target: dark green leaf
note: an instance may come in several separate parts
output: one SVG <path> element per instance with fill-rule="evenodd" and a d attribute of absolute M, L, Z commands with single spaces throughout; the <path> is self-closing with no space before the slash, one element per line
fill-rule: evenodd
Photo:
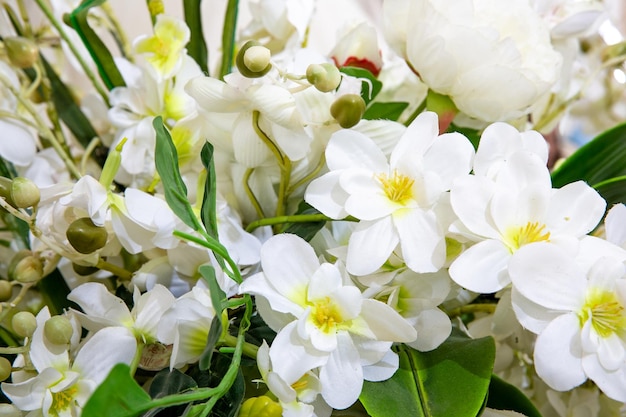
<path fill-rule="evenodd" d="M 83 0 L 81 4 L 69 14 L 67 23 L 74 28 L 81 38 L 95 63 L 98 68 L 100 76 L 107 87 L 110 90 L 118 86 L 124 86 L 125 83 L 115 63 L 111 54 L 106 46 L 91 27 L 88 25 L 88 17 L 89 9 L 100 5 L 107 0 Z"/>
<path fill-rule="evenodd" d="M 139 409 L 146 406 L 151 400 L 150 396 L 137 384 L 130 374 L 130 368 L 125 364 L 117 364 L 111 371 L 107 377 L 96 389 L 88 401 L 83 409 L 82 417 L 100 417 L 104 416 L 131 417 L 137 415 Z"/>
<path fill-rule="evenodd" d="M 222 326 L 220 318 L 220 315 L 216 315 L 212 321 L 210 330 L 207 339 L 207 343 L 205 349 L 201 355 L 198 363 L 200 370 L 207 370 L 210 366 L 213 354 L 214 349 L 216 344 L 220 338 L 222 331 Z"/>
<path fill-rule="evenodd" d="M 210 265 L 201 265 L 198 270 L 204 280 L 207 284 L 211 298 L 212 304 L 216 313 L 216 317 L 220 318 L 222 311 L 226 308 L 225 304 L 227 297 L 224 291 L 222 290 L 217 281 L 214 268 Z"/>
<path fill-rule="evenodd" d="M 209 75 L 208 68 L 208 52 L 204 37 L 202 25 L 201 0 L 185 0 L 183 3 L 185 20 L 190 30 L 191 34 L 189 43 L 187 45 L 188 54 L 193 58 L 207 76 Z"/>
<path fill-rule="evenodd" d="M 216 239 L 218 239 L 216 203 L 216 180 L 215 169 L 213 159 L 213 147 L 210 143 L 206 142 L 201 151 L 201 160 L 205 168 L 207 173 L 204 190 L 204 194 L 201 209 L 201 218 L 207 232 Z"/>
<path fill-rule="evenodd" d="M 152 398 L 160 398 L 168 395 L 180 393 L 190 389 L 198 387 L 196 381 L 192 378 L 176 369 L 173 370 L 165 369 L 156 374 L 150 384 L 149 393 Z M 142 417 L 177 417 L 185 408 L 185 406 L 174 406 L 166 409 L 160 408 L 156 408 L 142 415 Z"/>
<path fill-rule="evenodd" d="M 222 60 L 220 68 L 220 79 L 223 80 L 224 76 L 231 72 L 234 60 L 235 42 L 239 1 L 237 0 L 228 0 L 224 19 L 224 23 L 222 35 Z"/>
<path fill-rule="evenodd" d="M 430 352 L 419 352 L 405 346 L 400 347 L 400 367 L 391 379 L 381 382 L 365 382 L 360 399 L 370 415 L 376 417 L 419 416 L 437 417 L 460 416 L 476 416 L 482 408 L 488 391 L 495 355 L 495 345 L 492 338 L 470 339 L 459 331 L 455 330 L 449 338 L 438 348 Z"/>
<path fill-rule="evenodd" d="M 295 234 L 307 241 L 310 241 L 321 228 L 325 225 L 326 221 L 317 221 L 315 222 L 291 223 L 286 225 L 283 233 L 288 233 Z M 320 212 L 305 202 L 303 200 L 299 205 L 295 214 L 320 214 Z"/>
<path fill-rule="evenodd" d="M 504 381 L 495 375 L 493 374 L 489 388 L 489 393 L 487 405 L 490 408 L 501 410 L 512 410 L 523 414 L 528 417 L 542 417 L 540 413 L 529 399 L 516 387 Z"/>
<path fill-rule="evenodd" d="M 565 160 L 552 174 L 553 187 L 559 188 L 569 183 L 582 179 L 592 186 L 614 178 L 626 176 L 626 123 L 625 123 L 604 132 L 580 148 Z"/>
<path fill-rule="evenodd" d="M 65 309 L 72 308 L 77 309 L 78 305 L 68 300 L 67 295 L 69 294 L 70 290 L 59 270 L 56 269 L 36 284 L 45 303 L 49 308 L 51 315 L 62 314 Z"/>
<path fill-rule="evenodd" d="M 178 163 L 178 155 L 170 134 L 164 125 L 161 116 L 157 116 L 153 121 L 153 125 L 156 132 L 155 165 L 164 187 L 166 201 L 175 214 L 187 225 L 195 230 L 200 230 L 201 226 L 187 197 L 187 189 L 180 174 Z"/>
<path fill-rule="evenodd" d="M 382 83 L 369 71 L 362 68 L 354 67 L 343 67 L 339 70 L 343 73 L 363 80 L 362 84 L 361 96 L 367 105 L 378 95 L 382 88 Z"/>
<path fill-rule="evenodd" d="M 408 106 L 408 103 L 404 102 L 377 102 L 371 104 L 366 110 L 363 116 L 363 119 L 371 120 L 384 119 L 388 120 L 397 121 L 403 112 Z"/>
<path fill-rule="evenodd" d="M 626 202 L 626 176 L 620 176 L 593 185 L 593 186 L 609 204 L 613 204 L 622 203 Z"/>

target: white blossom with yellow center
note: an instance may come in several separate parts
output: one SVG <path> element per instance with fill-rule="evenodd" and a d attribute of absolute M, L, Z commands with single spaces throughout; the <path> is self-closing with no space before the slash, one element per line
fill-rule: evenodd
<path fill-rule="evenodd" d="M 309 371 L 319 368 L 322 398 L 333 408 L 344 409 L 356 401 L 361 391 L 363 380 L 377 381 L 390 378 L 398 366 L 398 357 L 390 349 L 392 342 L 412 342 L 417 336 L 414 328 L 389 306 L 382 302 L 364 297 L 359 289 L 353 285 L 340 264 L 320 263 L 312 247 L 298 236 L 287 234 L 279 234 L 269 239 L 261 249 L 262 271 L 246 279 L 240 287 L 240 292 L 256 295 L 257 307 L 263 318 L 277 333 L 269 352 L 273 373 L 288 385 L 296 383 Z M 295 400 L 292 390 L 286 390 L 292 393 L 284 397 Z"/>
<path fill-rule="evenodd" d="M 450 188 L 455 178 L 469 174 L 474 151 L 468 139 L 457 133 L 438 135 L 437 114 L 426 112 L 417 117 L 400 138 L 388 159 L 380 148 L 369 138 L 361 133 L 343 129 L 332 136 L 326 150 L 326 160 L 330 172 L 313 181 L 306 190 L 305 200 L 327 216 L 337 219 L 352 216 L 361 220 L 349 240 L 346 264 L 349 272 L 360 276 L 372 273 L 383 265 L 399 244 L 406 266 L 416 272 L 435 272 L 444 265 L 446 255 L 444 231 L 437 213 L 437 205 L 443 196 Z"/>
<path fill-rule="evenodd" d="M 581 240 L 579 253 L 575 256 L 558 246 L 543 242 L 522 247 L 511 261 L 509 268 L 513 284 L 512 303 L 517 317 L 523 326 L 538 335 L 535 345 L 534 360 L 537 373 L 551 388 L 561 391 L 569 390 L 581 384 L 588 378 L 595 382 L 606 395 L 620 402 L 626 402 L 626 266 L 626 251 L 616 245 L 596 237 L 587 237 Z"/>
<path fill-rule="evenodd" d="M 451 230 L 476 243 L 460 254 L 450 266 L 450 277 L 460 285 L 472 291 L 484 293 L 492 293 L 500 290 L 509 284 L 508 265 L 520 249 L 540 242 L 561 247 L 575 252 L 580 239 L 595 228 L 603 216 L 606 203 L 595 190 L 582 181 L 571 183 L 559 189 L 553 189 L 549 172 L 542 157 L 526 149 L 520 149 L 502 157 L 497 163 L 498 167 L 494 170 L 485 166 L 480 170 L 486 175 L 471 175 L 458 180 L 451 191 L 451 206 L 459 220 L 452 225 Z"/>

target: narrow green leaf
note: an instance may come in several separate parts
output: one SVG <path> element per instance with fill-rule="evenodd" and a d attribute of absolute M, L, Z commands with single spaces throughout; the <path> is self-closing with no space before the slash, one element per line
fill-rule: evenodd
<path fill-rule="evenodd" d="M 225 75 L 231 73 L 235 55 L 235 36 L 236 34 L 239 0 L 228 0 L 228 4 L 227 4 L 222 35 L 222 60 L 220 68 L 220 79 L 223 79 Z"/>
<path fill-rule="evenodd" d="M 511 410 L 519 412 L 528 417 L 542 417 L 540 413 L 529 399 L 516 387 L 504 381 L 495 375 L 493 374 L 489 388 L 489 394 L 487 403 L 487 407 L 500 410 Z"/>
<path fill-rule="evenodd" d="M 218 239 L 216 203 L 216 177 L 213 159 L 213 147 L 210 143 L 206 142 L 201 151 L 201 160 L 207 172 L 204 190 L 204 195 L 201 208 L 201 218 L 207 232 L 216 239 Z"/>
<path fill-rule="evenodd" d="M 185 20 L 190 30 L 191 34 L 189 43 L 187 45 L 188 54 L 194 59 L 206 76 L 209 76 L 208 65 L 208 52 L 204 37 L 202 25 L 201 0 L 185 0 L 183 3 Z"/>
<path fill-rule="evenodd" d="M 459 331 L 453 331 L 452 335 L 438 348 L 429 352 L 420 352 L 405 346 L 400 347 L 400 367 L 391 379 L 383 382 L 365 382 L 360 399 L 364 406 L 372 417 L 394 417 L 402 415 L 437 417 L 460 416 L 476 416 L 482 408 L 488 391 L 495 355 L 495 345 L 492 338 L 470 339 Z"/>
<path fill-rule="evenodd" d="M 401 115 L 408 106 L 408 102 L 377 102 L 371 104 L 366 110 L 363 116 L 364 119 L 369 120 L 385 119 L 388 120 L 397 121 Z"/>
<path fill-rule="evenodd" d="M 362 88 L 361 95 L 367 105 L 378 95 L 382 88 L 382 83 L 369 71 L 362 68 L 347 66 L 349 67 L 342 67 L 339 71 L 343 73 L 363 80 L 362 83 Z"/>
<path fill-rule="evenodd" d="M 216 315 L 213 319 L 211 325 L 207 339 L 207 343 L 205 347 L 203 352 L 200 357 L 198 363 L 200 370 L 206 370 L 210 367 L 212 358 L 216 343 L 217 343 L 221 335 L 222 331 L 222 326 L 221 322 L 220 315 Z"/>
<path fill-rule="evenodd" d="M 589 185 L 599 184 L 605 181 L 618 177 L 626 176 L 626 122 L 602 133 L 591 141 L 580 148 L 565 160 L 552 174 L 552 180 L 554 187 L 558 188 L 578 180 L 585 180 Z"/>
<path fill-rule="evenodd" d="M 125 364 L 117 364 L 111 371 L 107 377 L 98 387 L 89 399 L 83 409 L 82 417 L 100 417 L 105 416 L 128 417 L 132 417 L 138 414 L 151 400 L 150 396 L 143 390 L 131 376 L 129 367 Z"/>
<path fill-rule="evenodd" d="M 166 201 L 175 214 L 187 225 L 196 231 L 202 228 L 187 197 L 187 189 L 183 181 L 179 171 L 177 151 L 173 142 L 170 134 L 164 125 L 161 116 L 157 116 L 153 121 L 153 125 L 156 132 L 155 162 L 156 168 L 164 187 Z"/>
<path fill-rule="evenodd" d="M 201 265 L 198 270 L 204 280 L 207 284 L 211 298 L 212 304 L 216 312 L 216 316 L 220 317 L 222 312 L 225 308 L 225 302 L 227 301 L 227 297 L 225 293 L 218 284 L 214 268 L 210 265 Z"/>
<path fill-rule="evenodd" d="M 593 186 L 607 202 L 609 204 L 613 204 L 622 203 L 626 202 L 626 176 L 622 176 L 618 177 L 612 178 L 593 185 Z"/>
<path fill-rule="evenodd" d="M 66 22 L 76 30 L 90 54 L 98 69 L 100 75 L 107 88 L 110 90 L 118 86 L 124 86 L 125 82 L 116 65 L 111 54 L 106 46 L 91 27 L 88 22 L 88 14 L 90 9 L 100 5 L 107 0 L 83 0 L 81 4 L 69 14 Z"/>

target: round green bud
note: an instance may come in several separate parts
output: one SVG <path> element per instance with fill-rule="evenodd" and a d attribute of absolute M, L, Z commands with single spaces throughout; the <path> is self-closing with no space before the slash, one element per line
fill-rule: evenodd
<path fill-rule="evenodd" d="M 269 72 L 272 67 L 270 62 L 271 56 L 269 49 L 261 45 L 255 41 L 247 41 L 241 48 L 236 57 L 236 65 L 240 73 L 247 78 L 258 78 L 263 76 Z"/>
<path fill-rule="evenodd" d="M 47 340 L 54 344 L 61 345 L 69 344 L 74 330 L 69 320 L 63 316 L 58 315 L 52 317 L 45 322 L 44 327 L 44 335 Z"/>
<path fill-rule="evenodd" d="M 96 226 L 90 218 L 84 217 L 85 218 L 80 218 L 71 223 L 66 232 L 66 236 L 69 242 L 79 253 L 88 254 L 104 247 L 108 238 L 108 233 L 104 227 Z"/>
<path fill-rule="evenodd" d="M 15 406 L 12 404 L 0 404 L 0 417 L 22 417 L 23 415 L 21 411 Z"/>
<path fill-rule="evenodd" d="M 12 199 L 16 206 L 20 208 L 26 208 L 34 206 L 38 204 L 40 200 L 40 191 L 36 184 L 27 178 L 17 177 L 12 181 L 10 193 Z"/>
<path fill-rule="evenodd" d="M 36 256 L 29 250 L 21 250 L 14 255 L 9 265 L 8 274 L 9 279 L 24 283 L 29 283 L 39 281 L 43 276 L 43 264 L 40 258 Z"/>
<path fill-rule="evenodd" d="M 8 178 L 4 177 L 0 177 L 0 197 L 4 197 L 9 205 L 10 205 L 15 208 L 17 207 L 13 201 L 11 196 L 12 180 Z"/>
<path fill-rule="evenodd" d="M 246 400 L 241 406 L 238 417 L 278 417 L 282 416 L 282 406 L 267 396 L 260 396 L 258 397 L 253 397 Z"/>
<path fill-rule="evenodd" d="M 0 280 L 0 302 L 3 302 L 9 300 L 12 296 L 12 285 L 6 280 Z"/>
<path fill-rule="evenodd" d="M 22 37 L 5 37 L 4 42 L 9 60 L 10 60 L 11 64 L 23 69 L 29 68 L 33 66 L 39 57 L 39 51 L 37 45 L 32 40 Z"/>
<path fill-rule="evenodd" d="M 356 94 L 345 94 L 336 99 L 331 106 L 330 112 L 333 117 L 339 124 L 343 128 L 349 128 L 355 126 L 361 119 L 365 111 L 365 103 L 362 97 Z"/>
<path fill-rule="evenodd" d="M 31 313 L 27 311 L 22 311 L 15 314 L 12 319 L 12 326 L 15 333 L 20 337 L 24 338 L 31 337 L 35 330 L 37 326 L 37 322 L 35 316 Z"/>
<path fill-rule="evenodd" d="M 321 64 L 312 64 L 307 67 L 306 74 L 307 81 L 313 85 L 317 89 L 322 92 L 327 92 L 334 91 L 339 85 L 341 81 L 341 73 L 335 65 L 328 63 L 323 63 Z"/>
<path fill-rule="evenodd" d="M 88 266 L 80 265 L 76 263 L 72 263 L 72 267 L 74 272 L 79 275 L 81 276 L 85 276 L 90 275 L 99 271 L 99 268 L 91 266 Z"/>
<path fill-rule="evenodd" d="M 4 381 L 4 380 L 8 379 L 11 374 L 12 368 L 10 361 L 6 358 L 2 356 L 0 356 L 0 381 Z"/>

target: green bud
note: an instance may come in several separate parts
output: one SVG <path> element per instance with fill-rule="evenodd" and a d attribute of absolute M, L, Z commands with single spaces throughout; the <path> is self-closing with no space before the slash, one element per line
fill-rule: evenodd
<path fill-rule="evenodd" d="M 21 250 L 14 255 L 9 265 L 8 274 L 9 279 L 24 283 L 36 282 L 43 277 L 43 264 L 40 258 L 36 256 L 29 250 Z"/>
<path fill-rule="evenodd" d="M 54 344 L 61 345 L 69 344 L 74 330 L 69 320 L 63 316 L 58 315 L 52 317 L 45 322 L 44 327 L 44 335 L 47 340 Z"/>
<path fill-rule="evenodd" d="M 0 302 L 3 302 L 9 300 L 12 296 L 12 286 L 8 281 L 4 280 L 0 280 Z"/>
<path fill-rule="evenodd" d="M 17 207 L 13 201 L 12 197 L 11 196 L 12 180 L 8 178 L 4 177 L 0 177 L 0 197 L 4 197 L 9 205 L 10 205 L 15 208 Z"/>
<path fill-rule="evenodd" d="M 261 45 L 255 41 L 247 41 L 242 47 L 236 57 L 236 65 L 240 73 L 247 78 L 258 78 L 263 76 L 269 72 L 272 67 L 271 62 L 270 64 L 271 53 L 268 48 Z"/>
<path fill-rule="evenodd" d="M 22 37 L 5 37 L 4 42 L 7 52 L 8 57 L 11 63 L 19 68 L 24 69 L 32 67 L 39 57 L 39 51 L 37 45 L 32 40 Z"/>
<path fill-rule="evenodd" d="M 25 208 L 32 207 L 38 204 L 40 200 L 40 191 L 36 184 L 27 178 L 21 177 L 17 177 L 12 180 L 10 194 L 12 199 L 16 206 L 20 208 Z"/>
<path fill-rule="evenodd" d="M 22 311 L 15 314 L 12 319 L 12 326 L 15 333 L 20 337 L 24 338 L 31 337 L 35 330 L 37 326 L 37 322 L 35 316 L 31 313 L 27 311 Z"/>
<path fill-rule="evenodd" d="M 96 226 L 90 218 L 84 217 L 85 218 L 80 218 L 71 223 L 66 232 L 66 236 L 69 242 L 79 253 L 88 254 L 104 247 L 108 238 L 108 233 L 104 227 Z"/>
<path fill-rule="evenodd" d="M 365 111 L 366 104 L 360 95 L 354 94 L 345 94 L 336 99 L 331 106 L 330 112 L 333 117 L 339 124 L 343 128 L 349 128 L 355 126 L 361 119 Z"/>
<path fill-rule="evenodd" d="M 278 417 L 282 416 L 282 407 L 279 403 L 274 401 L 270 397 L 262 395 L 264 396 L 253 397 L 246 400 L 241 406 L 238 417 Z"/>
<path fill-rule="evenodd" d="M 79 275 L 81 276 L 85 276 L 93 274 L 99 271 L 99 268 L 91 266 L 87 266 L 81 265 L 74 263 L 72 263 L 72 267 L 74 272 Z"/>
<path fill-rule="evenodd" d="M 317 89 L 322 92 L 329 92 L 335 90 L 339 85 L 341 81 L 341 73 L 335 65 L 328 63 L 324 63 L 320 64 L 313 64 L 309 65 L 306 71 L 306 75 L 307 81 L 313 85 Z"/>
<path fill-rule="evenodd" d="M 4 381 L 4 380 L 8 379 L 11 374 L 12 368 L 12 366 L 10 362 L 7 358 L 0 356 L 0 381 Z"/>
<path fill-rule="evenodd" d="M 15 406 L 12 404 L 0 404 L 0 417 L 22 417 L 23 415 L 21 411 Z"/>

